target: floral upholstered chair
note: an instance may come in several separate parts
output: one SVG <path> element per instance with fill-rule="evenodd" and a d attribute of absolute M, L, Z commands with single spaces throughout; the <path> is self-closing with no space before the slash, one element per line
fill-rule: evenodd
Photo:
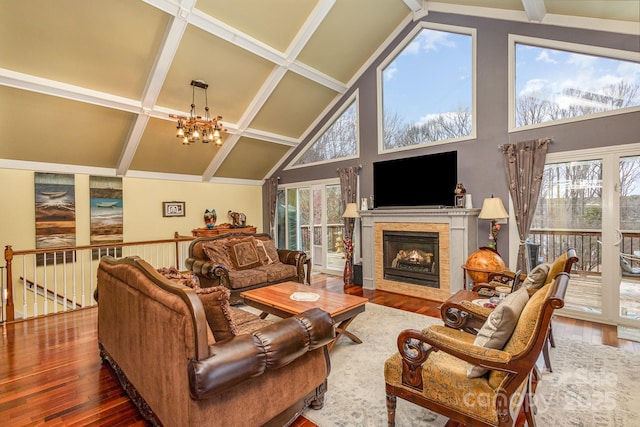
<path fill-rule="evenodd" d="M 389 427 L 395 426 L 396 401 L 398 397 L 433 411 L 467 426 L 513 426 L 522 408 L 529 426 L 535 426 L 532 392 L 529 379 L 547 338 L 547 333 L 554 310 L 562 307 L 569 280 L 569 273 L 560 273 L 553 282 L 546 285 L 530 297 L 524 288 L 508 296 L 488 318 L 478 335 L 440 325 L 435 325 L 423 330 L 405 330 L 400 333 L 397 340 L 399 352 L 387 359 L 384 369 Z"/>

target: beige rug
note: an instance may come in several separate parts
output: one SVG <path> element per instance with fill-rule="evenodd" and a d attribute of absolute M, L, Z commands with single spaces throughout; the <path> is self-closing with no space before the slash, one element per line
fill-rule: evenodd
<path fill-rule="evenodd" d="M 587 427 L 594 426 L 629 427 L 639 425 L 640 413 L 637 403 L 640 399 L 640 354 L 628 352 L 608 346 L 586 344 L 576 341 L 556 339 L 557 348 L 550 349 L 554 373 L 544 373 L 536 394 L 538 409 L 536 420 L 538 426 L 574 426 Z M 396 351 L 396 339 L 399 331 L 408 328 L 420 329 L 441 321 L 437 319 L 369 303 L 365 311 L 352 322 L 349 329 L 364 340 L 362 344 L 355 344 L 344 336 L 331 351 L 332 370 L 328 382 L 328 388 L 323 409 L 316 411 L 309 408 L 303 415 L 321 427 L 342 426 L 385 427 L 387 423 L 383 368 L 384 361 Z M 441 427 L 447 422 L 445 418 L 398 398 L 396 421 L 397 427 Z"/>

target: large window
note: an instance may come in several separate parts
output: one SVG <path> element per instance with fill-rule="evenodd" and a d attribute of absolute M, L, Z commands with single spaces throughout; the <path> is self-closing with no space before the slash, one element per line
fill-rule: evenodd
<path fill-rule="evenodd" d="M 340 110 L 328 127 L 323 131 L 319 132 L 320 136 L 311 142 L 308 147 L 298 156 L 292 161 L 289 167 L 297 167 L 326 162 L 358 157 L 358 125 L 357 102 L 357 93 L 345 103 L 346 108 Z"/>
<path fill-rule="evenodd" d="M 378 70 L 381 98 L 381 152 L 405 148 L 412 148 L 440 142 L 464 139 L 472 137 L 474 132 L 474 35 L 473 30 L 446 26 L 424 28 L 420 26 L 410 35 Z"/>
<path fill-rule="evenodd" d="M 611 114 L 640 106 L 640 55 L 636 52 L 628 52 L 594 48 L 572 44 L 512 36 L 514 79 L 515 89 L 512 93 L 513 107 L 511 121 L 516 128 L 563 120 L 573 120 L 599 114 Z"/>

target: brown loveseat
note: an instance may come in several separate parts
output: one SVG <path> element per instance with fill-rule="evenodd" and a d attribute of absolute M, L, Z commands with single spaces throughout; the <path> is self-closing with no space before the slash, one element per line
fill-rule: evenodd
<path fill-rule="evenodd" d="M 335 334 L 330 316 L 320 309 L 313 309 L 296 316 L 275 322 L 267 321 L 228 304 L 229 290 L 219 287 L 193 289 L 165 278 L 144 261 L 136 257 L 119 259 L 103 257 L 98 267 L 96 297 L 98 301 L 98 339 L 102 358 L 110 363 L 126 391 L 145 417 L 155 425 L 174 426 L 236 426 L 287 425 L 307 406 L 322 408 L 329 366 L 327 345 Z"/>
<path fill-rule="evenodd" d="M 231 292 L 231 304 L 241 302 L 240 293 L 244 291 L 286 281 L 294 281 L 305 284 L 305 267 L 308 258 L 304 252 L 284 249 L 277 249 L 270 235 L 265 233 L 254 234 L 244 233 L 229 233 L 221 235 L 196 238 L 191 243 L 189 249 L 189 256 L 185 262 L 186 268 L 197 275 L 202 287 L 219 285 L 228 288 Z M 309 279 L 309 266 L 307 265 L 307 282 Z"/>

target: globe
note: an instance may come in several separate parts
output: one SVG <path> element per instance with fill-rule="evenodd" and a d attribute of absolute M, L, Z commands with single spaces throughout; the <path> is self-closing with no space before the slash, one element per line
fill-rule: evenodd
<path fill-rule="evenodd" d="M 507 268 L 503 260 L 497 252 L 492 249 L 486 247 L 482 247 L 470 255 L 463 267 L 466 272 L 468 277 L 475 283 L 487 283 L 489 274 L 495 272 L 506 270 Z"/>

